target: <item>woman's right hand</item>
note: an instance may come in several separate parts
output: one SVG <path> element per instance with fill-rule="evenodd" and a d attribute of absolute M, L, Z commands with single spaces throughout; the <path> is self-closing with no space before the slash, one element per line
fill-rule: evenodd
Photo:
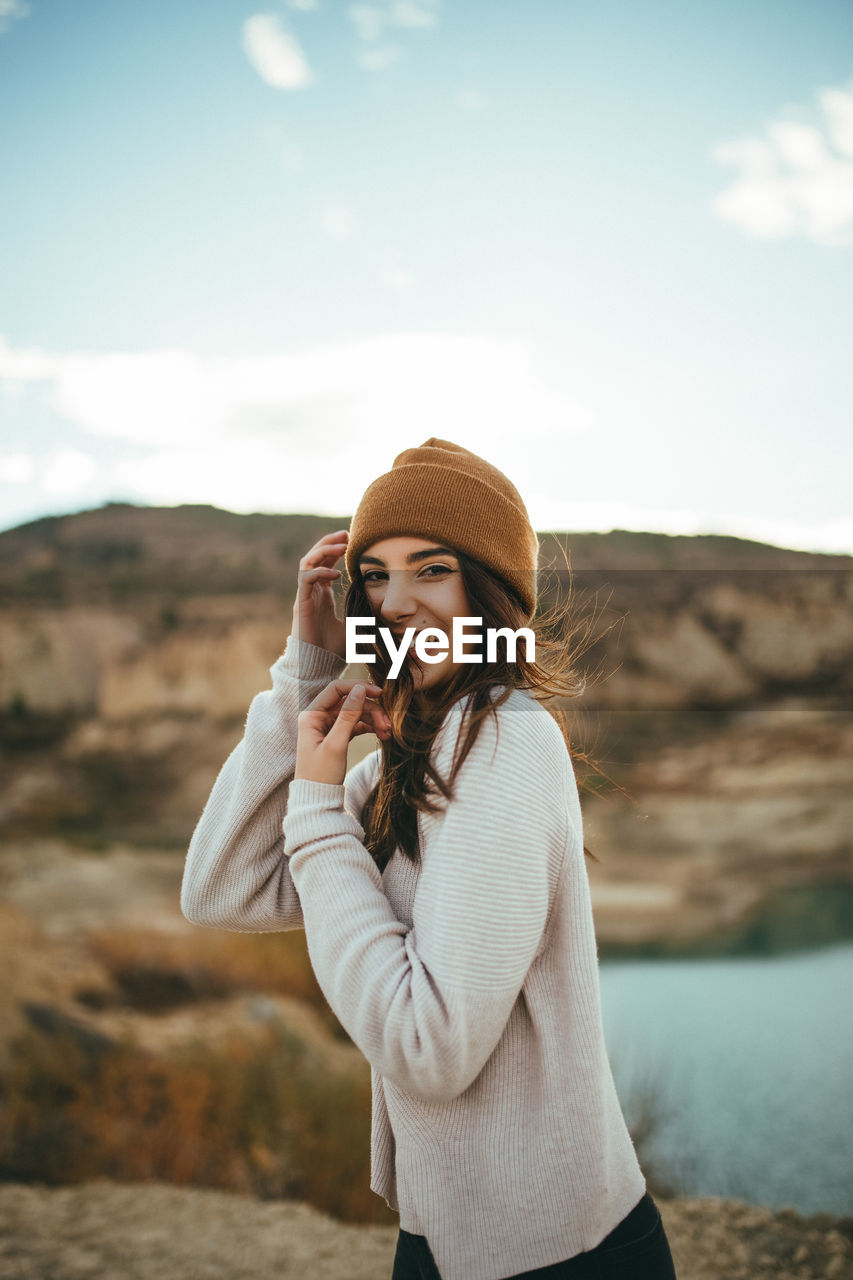
<path fill-rule="evenodd" d="M 333 585 L 341 575 L 335 564 L 345 553 L 348 541 L 348 531 L 342 530 L 323 536 L 300 561 L 297 594 L 294 604 L 292 634 L 298 639 L 346 658 L 346 637 L 345 622 L 337 617 Z M 390 721 L 376 699 L 377 686 L 367 685 L 370 696 L 365 698 L 352 734 L 373 733 L 383 741 L 391 736 Z M 333 685 L 340 693 L 340 698 L 334 709 L 335 716 L 350 688 L 360 682 L 353 680 L 338 680 Z"/>
<path fill-rule="evenodd" d="M 344 659 L 346 655 L 346 641 L 345 622 L 337 617 L 333 586 L 342 573 L 334 565 L 345 554 L 348 541 L 348 530 L 341 530 L 323 536 L 300 560 L 297 592 L 294 604 L 292 634 L 298 639 L 337 654 Z"/>

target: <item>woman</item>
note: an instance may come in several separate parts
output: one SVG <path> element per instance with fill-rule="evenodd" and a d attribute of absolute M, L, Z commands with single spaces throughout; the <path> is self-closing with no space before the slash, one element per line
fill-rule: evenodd
<path fill-rule="evenodd" d="M 661 1219 L 646 1186 L 617 1100 L 602 1033 L 596 952 L 576 783 L 564 732 L 542 703 L 544 694 L 570 690 L 574 679 L 561 665 L 502 652 L 494 662 L 465 662 L 452 652 L 430 663 L 411 652 L 393 681 L 387 649 L 376 645 L 375 685 L 339 679 L 345 656 L 345 624 L 336 616 L 332 588 L 342 554 L 351 579 L 346 615 L 374 618 L 397 638 L 437 627 L 450 636 L 454 617 L 482 618 L 484 626 L 525 627 L 535 614 L 538 543 L 517 490 L 499 470 L 451 442 L 433 438 L 405 452 L 368 488 L 347 531 L 326 535 L 303 557 L 291 633 L 284 654 L 272 668 L 273 689 L 253 699 L 244 735 L 218 777 L 189 848 L 182 893 L 183 913 L 195 922 L 240 930 L 305 929 L 310 960 L 331 1008 L 373 1067 L 371 1187 L 401 1214 L 393 1280 L 495 1280 L 523 1276 L 669 1280 L 675 1275 Z M 353 736 L 372 730 L 382 745 L 346 775 L 347 747 Z"/>

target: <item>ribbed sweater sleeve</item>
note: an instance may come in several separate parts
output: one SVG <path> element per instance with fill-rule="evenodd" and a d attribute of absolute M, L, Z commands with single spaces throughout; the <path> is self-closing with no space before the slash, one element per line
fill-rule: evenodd
<path fill-rule="evenodd" d="M 299 713 L 328 683 L 340 675 L 346 664 L 340 656 L 290 636 L 283 654 L 271 668 L 272 688 L 258 694 L 250 705 L 243 737 L 222 767 L 195 830 L 187 853 L 181 891 L 181 907 L 186 919 L 199 924 L 247 932 L 275 931 L 303 927 L 302 912 L 284 853 L 282 827 L 295 767 Z"/>
<path fill-rule="evenodd" d="M 399 1087 L 430 1101 L 448 1101 L 461 1093 L 476 1079 L 500 1038 L 543 937 L 549 909 L 549 885 L 567 844 L 567 818 L 560 773 L 568 760 L 557 724 L 522 699 L 499 708 L 499 726 L 488 716 L 457 777 L 454 795 L 431 838 L 415 893 L 412 929 L 397 919 L 383 891 L 381 874 L 364 846 L 364 829 L 343 806 L 344 787 L 298 779 L 293 782 L 284 826 L 286 855 L 302 905 L 309 954 L 321 987 L 343 1026 L 376 1070 Z"/>

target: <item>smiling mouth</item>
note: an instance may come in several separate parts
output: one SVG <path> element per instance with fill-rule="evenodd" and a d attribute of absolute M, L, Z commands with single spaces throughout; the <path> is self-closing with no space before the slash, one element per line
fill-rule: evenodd
<path fill-rule="evenodd" d="M 391 633 L 398 647 L 404 639 L 404 634 Z M 407 651 L 411 652 L 414 648 L 420 632 L 417 632 L 412 638 Z"/>

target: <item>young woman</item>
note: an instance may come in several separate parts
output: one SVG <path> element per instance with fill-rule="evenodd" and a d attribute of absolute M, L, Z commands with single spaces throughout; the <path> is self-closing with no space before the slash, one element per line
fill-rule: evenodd
<path fill-rule="evenodd" d="M 371 1185 L 401 1216 L 392 1280 L 503 1280 L 513 1277 L 673 1280 L 675 1273 L 660 1215 L 647 1190 L 617 1099 L 603 1038 L 597 960 L 576 783 L 565 733 L 543 701 L 575 686 L 563 646 L 537 635 L 535 660 L 520 642 L 515 661 L 499 642 L 496 661 L 466 662 L 452 651 L 430 663 L 411 651 L 393 680 L 388 648 L 376 644 L 375 685 L 339 678 L 345 664 L 345 623 L 336 616 L 333 586 L 343 554 L 351 581 L 345 604 L 346 616 L 373 617 L 396 638 L 436 628 L 451 637 L 454 617 L 479 618 L 486 627 L 524 628 L 535 616 L 538 543 L 519 492 L 499 470 L 451 442 L 433 438 L 405 452 L 367 489 L 349 528 L 323 537 L 302 559 L 291 636 L 272 670 L 273 688 L 253 699 L 243 739 L 223 766 L 191 842 L 182 889 L 183 914 L 198 923 L 250 932 L 304 927 L 312 965 L 330 1006 L 373 1068 Z M 364 731 L 377 734 L 381 746 L 346 774 L 348 744 Z"/>

